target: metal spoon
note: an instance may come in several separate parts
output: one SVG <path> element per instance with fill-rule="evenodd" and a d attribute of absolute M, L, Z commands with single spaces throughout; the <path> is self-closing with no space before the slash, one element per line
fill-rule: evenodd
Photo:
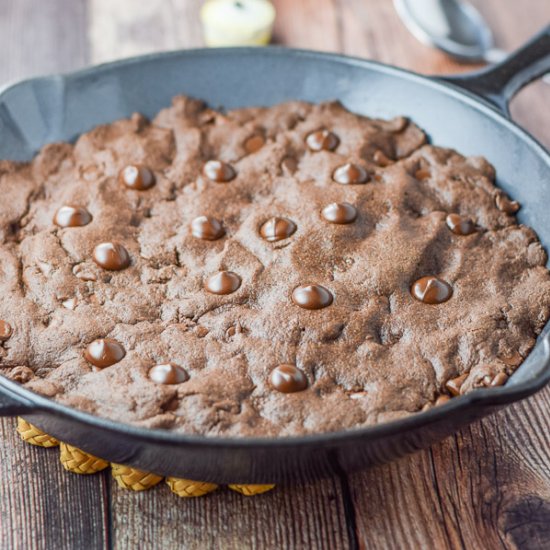
<path fill-rule="evenodd" d="M 438 48 L 449 55 L 462 61 L 495 63 L 503 60 L 508 55 L 505 51 L 495 48 L 492 32 L 479 12 L 472 6 L 464 0 L 394 0 L 395 7 L 400 17 L 406 26 L 417 39 L 426 44 Z"/>

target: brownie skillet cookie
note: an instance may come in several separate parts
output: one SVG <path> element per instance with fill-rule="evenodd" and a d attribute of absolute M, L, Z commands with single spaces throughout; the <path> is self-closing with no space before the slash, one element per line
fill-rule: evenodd
<path fill-rule="evenodd" d="M 383 422 L 421 411 L 478 388 L 502 385 L 528 354 L 550 314 L 550 280 L 546 254 L 533 231 L 515 221 L 519 205 L 494 185 L 494 168 L 482 158 L 466 158 L 456 152 L 427 144 L 423 131 L 404 118 L 382 121 L 355 115 L 336 102 L 315 105 L 294 101 L 271 107 L 218 112 L 191 98 L 178 97 L 151 122 L 140 115 L 95 128 L 74 143 L 47 144 L 31 163 L 0 161 L 0 373 L 36 392 L 92 414 L 137 425 L 205 435 L 282 436 L 334 431 Z"/>

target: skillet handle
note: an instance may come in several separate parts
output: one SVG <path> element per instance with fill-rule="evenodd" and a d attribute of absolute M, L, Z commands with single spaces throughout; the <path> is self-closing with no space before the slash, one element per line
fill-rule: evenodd
<path fill-rule="evenodd" d="M 511 54 L 504 60 L 497 64 L 469 74 L 444 77 L 440 79 L 481 96 L 509 116 L 508 104 L 517 92 L 526 85 L 550 71 L 550 24 L 540 32 L 522 47 Z"/>

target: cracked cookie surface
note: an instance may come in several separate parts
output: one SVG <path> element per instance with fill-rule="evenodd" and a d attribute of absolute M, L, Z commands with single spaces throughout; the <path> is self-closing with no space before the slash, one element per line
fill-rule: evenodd
<path fill-rule="evenodd" d="M 493 183 L 494 171 L 487 161 L 426 144 L 424 133 L 406 119 L 373 120 L 350 113 L 337 103 L 315 105 L 299 102 L 219 113 L 190 98 L 178 97 L 151 122 L 139 115 L 94 129 L 72 144 L 48 144 L 30 164 L 0 161 L 0 320 L 0 372 L 37 392 L 96 415 L 145 426 L 209 435 L 280 436 L 346 429 L 402 417 L 509 375 L 526 357 L 550 314 L 550 282 L 546 255 L 532 230 L 516 223 L 513 204 Z M 107 368 L 97 368 L 85 359 L 87 347 L 98 339 L 115 340 L 125 349 L 123 357 Z M 444 303 L 425 303 L 411 295 L 412 284 L 426 277 L 438 277 L 453 290 Z M 130 265 L 118 271 L 105 270 L 93 260 L 97 245 L 115 241 L 128 252 Z M 64 205 L 86 209 L 77 213 L 88 223 L 62 227 L 52 221 Z M 228 293 L 208 292 L 205 283 L 221 271 L 238 276 Z M 294 376 L 292 393 L 279 392 L 269 380 L 279 365 Z M 149 167 L 145 185 L 136 184 L 137 169 L 122 184 L 118 173 L 130 164 Z M 300 287 L 307 303 L 316 288 L 322 309 L 306 309 L 293 301 L 293 291 Z M 158 384 L 148 373 L 159 364 L 163 380 L 170 375 L 180 383 Z M 418 295 L 422 298 L 430 289 L 426 282 Z"/>

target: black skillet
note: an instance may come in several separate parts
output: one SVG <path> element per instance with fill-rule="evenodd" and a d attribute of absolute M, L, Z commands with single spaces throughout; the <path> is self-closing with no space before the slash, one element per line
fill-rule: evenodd
<path fill-rule="evenodd" d="M 453 147 L 467 155 L 483 155 L 497 167 L 498 184 L 523 205 L 518 219 L 534 228 L 547 250 L 550 246 L 550 156 L 535 140 L 509 120 L 507 107 L 510 99 L 521 87 L 550 70 L 550 26 L 500 65 L 463 77 L 429 78 L 373 62 L 330 54 L 284 49 L 239 49 L 186 51 L 146 56 L 92 68 L 71 75 L 33 79 L 5 89 L 0 95 L 0 158 L 28 159 L 46 142 L 71 139 L 100 123 L 112 121 L 138 111 L 150 117 L 170 103 L 171 96 L 182 93 L 205 99 L 213 106 L 232 107 L 270 104 L 292 99 L 316 101 L 339 98 L 352 111 L 373 116 L 388 117 L 405 114 L 427 130 L 434 144 Z M 94 417 L 45 399 L 0 376 L 0 416 L 21 415 L 51 435 L 113 462 L 133 465 L 145 470 L 203 481 L 249 483 L 297 481 L 361 468 L 376 462 L 387 461 L 435 442 L 472 421 L 540 390 L 550 379 L 550 328 L 548 324 L 532 353 L 504 387 L 474 392 L 452 400 L 449 404 L 394 422 L 355 430 L 304 437 L 272 439 L 206 438 L 138 428 Z"/>

